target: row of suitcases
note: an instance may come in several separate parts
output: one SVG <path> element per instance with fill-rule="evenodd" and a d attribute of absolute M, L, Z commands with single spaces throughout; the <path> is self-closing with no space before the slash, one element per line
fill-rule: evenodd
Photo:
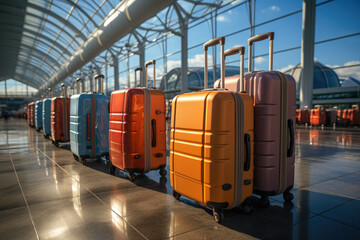
<path fill-rule="evenodd" d="M 174 197 L 178 199 L 183 195 L 213 209 L 213 216 L 218 223 L 224 218 L 222 210 L 241 206 L 245 213 L 252 212 L 251 197 L 253 193 L 261 195 L 260 203 L 265 207 L 269 204 L 268 196 L 282 194 L 287 202 L 294 198 L 290 191 L 294 185 L 295 111 L 295 81 L 291 76 L 272 70 L 274 32 L 257 35 L 249 39 L 249 73 L 244 75 L 244 47 L 234 48 L 224 51 L 225 37 L 213 39 L 204 44 L 205 58 L 204 91 L 177 95 L 172 102 L 170 154 L 170 177 Z M 85 158 L 91 157 L 108 156 L 108 170 L 113 173 L 118 168 L 128 172 L 131 180 L 135 180 L 135 172 L 146 172 L 160 168 L 160 175 L 166 175 L 166 140 L 165 97 L 162 91 L 147 86 L 148 78 L 147 70 L 149 65 L 154 65 L 153 87 L 155 85 L 155 61 L 150 61 L 145 64 L 146 86 L 142 88 L 131 88 L 114 91 L 111 95 L 109 116 L 107 110 L 106 98 L 103 94 L 93 93 L 85 93 L 74 95 L 70 99 L 62 97 L 51 99 L 51 134 L 53 142 L 60 141 L 56 138 L 58 130 L 63 141 L 70 139 L 71 149 L 76 159 L 84 162 Z M 252 71 L 252 50 L 253 42 L 269 39 L 270 44 L 269 71 Z M 208 89 L 207 53 L 209 47 L 221 44 L 221 78 L 214 84 L 214 88 Z M 239 53 L 241 62 L 240 75 L 225 78 L 225 57 Z"/>
<path fill-rule="evenodd" d="M 359 106 L 355 105 L 350 109 L 339 110 L 335 109 L 325 109 L 320 106 L 316 106 L 316 109 L 311 109 L 311 113 L 307 108 L 303 109 L 296 109 L 296 122 L 299 124 L 308 124 L 316 126 L 322 126 L 326 125 L 331 126 L 360 126 L 360 115 Z"/>

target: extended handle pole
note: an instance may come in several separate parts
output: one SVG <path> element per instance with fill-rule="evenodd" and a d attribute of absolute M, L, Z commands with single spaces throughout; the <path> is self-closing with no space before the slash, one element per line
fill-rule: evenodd
<path fill-rule="evenodd" d="M 80 94 L 80 83 L 82 83 L 82 79 L 80 78 L 76 78 L 76 93 L 79 94 Z"/>
<path fill-rule="evenodd" d="M 140 67 L 138 68 L 136 68 L 135 71 L 135 89 L 137 86 L 137 76 L 136 74 L 139 70 L 140 72 L 140 80 L 141 82 L 143 71 L 144 70 Z"/>
<path fill-rule="evenodd" d="M 224 82 L 225 74 L 225 65 L 224 58 L 225 60 L 224 53 L 225 37 L 218 37 L 220 38 L 215 38 L 210 40 L 203 45 L 204 49 L 205 56 L 204 67 L 204 88 L 207 89 L 208 87 L 208 63 L 207 59 L 208 53 L 208 47 L 217 45 L 218 44 L 222 45 L 221 46 L 221 52 L 220 56 L 221 60 L 221 71 L 220 88 L 225 88 L 225 80 Z"/>
<path fill-rule="evenodd" d="M 65 84 L 63 83 L 61 83 L 62 93 L 63 96 L 66 97 L 65 86 Z"/>
<path fill-rule="evenodd" d="M 154 68 L 153 73 L 153 87 L 156 88 L 156 60 L 151 60 L 145 63 L 146 84 L 145 82 L 145 85 L 146 89 L 148 86 L 148 66 L 153 65 L 154 65 L 153 68 Z"/>
<path fill-rule="evenodd" d="M 252 46 L 254 42 L 261 41 L 267 39 L 269 39 L 269 71 L 272 71 L 273 67 L 273 46 L 274 32 L 267 32 L 269 33 L 265 33 L 257 35 L 249 39 L 248 40 L 249 49 L 248 66 L 248 70 L 250 73 L 253 69 L 252 62 L 253 57 L 252 54 Z"/>
<path fill-rule="evenodd" d="M 240 92 L 245 92 L 244 72 L 244 61 L 245 47 L 241 46 L 242 47 L 236 47 L 226 50 L 224 54 L 224 58 L 227 58 L 225 57 L 233 55 L 237 54 L 240 54 Z M 239 91 L 239 89 L 236 90 Z"/>
<path fill-rule="evenodd" d="M 100 89 L 99 93 L 102 93 L 103 95 L 103 87 L 104 75 L 100 74 L 99 74 L 94 77 L 95 79 L 95 93 L 97 89 L 98 91 L 97 87 L 98 89 L 99 85 L 100 83 Z"/>

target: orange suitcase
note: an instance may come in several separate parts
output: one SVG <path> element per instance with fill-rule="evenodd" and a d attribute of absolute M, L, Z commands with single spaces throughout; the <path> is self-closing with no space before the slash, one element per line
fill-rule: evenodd
<path fill-rule="evenodd" d="M 216 222 L 222 221 L 223 217 L 222 209 L 230 209 L 241 205 L 245 213 L 251 213 L 252 209 L 249 197 L 253 194 L 253 128 L 254 124 L 253 102 L 250 96 L 246 94 L 227 91 L 226 89 L 207 89 L 201 92 L 189 93 L 176 96 L 173 100 L 172 107 L 170 154 L 170 177 L 173 190 L 173 196 L 178 199 L 183 195 L 213 209 L 213 215 Z M 221 43 L 221 75 L 222 87 L 224 82 L 224 37 L 211 40 L 204 44 L 205 56 L 205 89 L 208 81 L 207 58 L 207 48 Z"/>
<path fill-rule="evenodd" d="M 360 126 L 360 113 L 359 109 L 357 105 L 353 105 L 352 108 L 353 109 L 348 109 L 348 124 L 351 126 Z"/>
<path fill-rule="evenodd" d="M 165 169 L 166 163 L 166 142 L 165 95 L 161 90 L 157 90 L 153 88 L 148 88 L 147 69 L 149 65 L 154 64 L 154 87 L 155 85 L 155 60 L 146 63 L 146 88 L 131 88 L 114 91 L 111 95 L 110 108 L 109 141 L 109 159 L 108 164 L 109 172 L 113 173 L 116 167 L 129 173 L 130 180 L 134 181 L 136 177 L 135 172 L 147 172 L 158 169 L 160 170 L 160 175 L 165 176 L 167 173 Z"/>
<path fill-rule="evenodd" d="M 348 113 L 350 109 L 344 109 L 342 113 L 343 124 L 346 126 L 349 124 L 349 117 Z"/>
<path fill-rule="evenodd" d="M 341 110 L 337 110 L 337 115 L 336 124 L 339 126 L 343 126 L 344 124 L 343 115 L 343 111 Z"/>
<path fill-rule="evenodd" d="M 60 97 L 55 97 L 51 99 L 51 133 L 52 143 L 57 147 L 59 147 L 59 143 L 62 142 L 66 142 L 70 141 L 69 134 L 70 136 L 70 99 L 66 97 L 62 96 Z M 64 84 L 62 84 L 62 88 L 64 89 Z M 65 95 L 65 90 L 63 90 L 63 91 Z"/>
<path fill-rule="evenodd" d="M 311 110 L 310 120 L 310 124 L 316 126 L 322 125 L 320 126 L 322 126 L 326 124 L 326 110 L 321 107 L 316 108 Z"/>
<path fill-rule="evenodd" d="M 297 109 L 296 112 L 296 122 L 299 124 L 309 124 L 310 122 L 310 114 L 308 109 L 306 108 L 304 109 Z"/>
<path fill-rule="evenodd" d="M 29 126 L 33 127 L 34 125 L 34 102 L 32 102 L 28 104 L 28 117 L 27 119 Z"/>

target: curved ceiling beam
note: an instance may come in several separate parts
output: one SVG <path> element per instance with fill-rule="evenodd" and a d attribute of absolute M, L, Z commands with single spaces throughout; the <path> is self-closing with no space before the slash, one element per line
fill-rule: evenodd
<path fill-rule="evenodd" d="M 154 16 L 163 9 L 171 4 L 174 0 L 154 0 L 150 1 L 146 0 L 138 0 L 134 1 L 130 0 L 124 0 L 118 4 L 116 8 L 112 10 L 95 31 L 87 37 L 87 41 L 83 43 L 73 55 L 61 67 L 54 76 L 50 79 L 48 83 L 42 86 L 42 89 L 46 89 L 57 84 L 90 61 L 103 51 L 112 46 L 116 42 L 131 32 L 147 20 Z"/>

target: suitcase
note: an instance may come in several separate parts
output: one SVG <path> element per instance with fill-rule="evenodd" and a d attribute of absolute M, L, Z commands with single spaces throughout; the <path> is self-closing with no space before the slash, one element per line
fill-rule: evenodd
<path fill-rule="evenodd" d="M 28 104 L 27 115 L 27 121 L 29 126 L 32 126 L 31 120 L 32 118 L 31 117 L 31 113 L 32 109 L 31 111 L 33 104 L 33 102 Z"/>
<path fill-rule="evenodd" d="M 253 110 L 251 97 L 246 94 L 227 91 L 223 88 L 217 90 L 213 89 L 206 89 L 208 80 L 207 57 L 208 47 L 221 43 L 221 81 L 224 82 L 224 65 L 225 55 L 231 55 L 239 51 L 243 57 L 244 48 L 230 49 L 224 54 L 224 37 L 211 40 L 204 44 L 205 56 L 205 70 L 204 91 L 177 95 L 172 102 L 171 134 L 170 149 L 170 177 L 173 190 L 173 196 L 178 199 L 183 195 L 213 209 L 213 215 L 216 222 L 221 222 L 224 216 L 221 209 L 230 209 L 235 207 L 242 206 L 243 211 L 248 214 L 253 210 L 250 201 L 253 188 Z"/>
<path fill-rule="evenodd" d="M 97 158 L 108 155 L 109 149 L 108 132 L 109 134 L 109 115 L 106 95 L 102 94 L 102 87 L 98 93 L 94 92 L 84 93 L 79 94 L 79 86 L 81 79 L 77 78 L 77 94 L 70 97 L 70 142 L 71 150 L 75 159 L 81 161 L 82 163 L 86 163 L 86 158 Z M 104 75 L 97 75 L 95 77 L 95 84 L 97 78 L 101 80 L 101 87 L 103 84 Z M 96 83 L 94 88 L 98 87 Z"/>
<path fill-rule="evenodd" d="M 351 126 L 360 126 L 360 113 L 359 109 L 357 105 L 353 105 L 352 108 L 353 109 L 348 109 L 348 113 L 347 111 L 348 117 L 348 124 Z"/>
<path fill-rule="evenodd" d="M 310 123 L 310 114 L 309 110 L 305 108 L 306 109 L 297 109 L 296 112 L 296 122 L 299 124 L 306 124 L 306 125 Z"/>
<path fill-rule="evenodd" d="M 43 128 L 42 117 L 42 101 L 37 101 L 35 104 L 35 127 L 38 132 L 41 132 L 39 131 Z"/>
<path fill-rule="evenodd" d="M 51 133 L 52 143 L 57 147 L 59 147 L 59 143 L 62 142 L 67 142 L 70 140 L 69 137 L 70 133 L 69 129 L 70 121 L 70 99 L 65 96 L 62 96 L 60 97 L 56 97 L 52 98 L 51 103 Z M 65 87 L 63 83 L 62 85 L 63 91 L 65 95 Z"/>
<path fill-rule="evenodd" d="M 318 107 L 316 108 L 311 110 L 310 123 L 311 125 L 316 126 L 320 126 L 318 125 L 324 126 L 326 123 L 326 112 L 322 107 Z"/>
<path fill-rule="evenodd" d="M 348 126 L 349 122 L 349 117 L 348 113 L 349 109 L 344 109 L 342 114 L 342 118 L 343 120 L 344 126 Z"/>
<path fill-rule="evenodd" d="M 296 84 L 294 78 L 290 75 L 276 71 L 272 71 L 273 47 L 274 32 L 269 32 L 252 37 L 248 40 L 249 48 L 249 73 L 245 74 L 245 92 L 252 97 L 254 106 L 254 189 L 254 193 L 261 195 L 260 205 L 264 207 L 269 205 L 268 195 L 275 195 L 283 193 L 284 200 L 288 202 L 292 201 L 294 195 L 290 192 L 294 183 L 294 170 L 295 156 L 294 152 L 295 140 L 294 136 L 296 120 Z M 252 48 L 253 42 L 259 41 L 269 39 L 270 44 L 269 63 L 269 67 L 270 71 L 252 71 Z M 225 87 L 230 90 L 240 92 L 238 81 L 239 75 L 225 78 Z M 216 81 L 214 87 L 218 87 L 220 81 Z"/>
<path fill-rule="evenodd" d="M 51 99 L 48 98 L 43 100 L 42 114 L 43 126 L 43 133 L 46 138 L 49 138 L 51 135 Z"/>
<path fill-rule="evenodd" d="M 344 124 L 343 115 L 343 111 L 341 110 L 337 110 L 337 117 L 336 124 L 339 126 L 343 126 Z"/>
<path fill-rule="evenodd" d="M 336 126 L 337 116 L 337 110 L 333 109 L 326 109 L 326 125 L 331 126 Z"/>
<path fill-rule="evenodd" d="M 163 92 L 154 88 L 148 88 L 147 69 L 149 65 L 154 64 L 154 87 L 155 85 L 155 61 L 150 61 L 145 64 L 146 84 L 146 88 L 131 88 L 114 91 L 111 95 L 110 108 L 109 141 L 109 155 L 108 168 L 110 173 L 114 172 L 116 168 L 128 172 L 130 180 L 134 181 L 136 177 L 135 172 L 148 172 L 152 170 L 160 169 L 160 175 L 164 177 L 167 173 L 165 169 L 166 163 L 166 139 L 165 100 L 165 96 Z"/>

